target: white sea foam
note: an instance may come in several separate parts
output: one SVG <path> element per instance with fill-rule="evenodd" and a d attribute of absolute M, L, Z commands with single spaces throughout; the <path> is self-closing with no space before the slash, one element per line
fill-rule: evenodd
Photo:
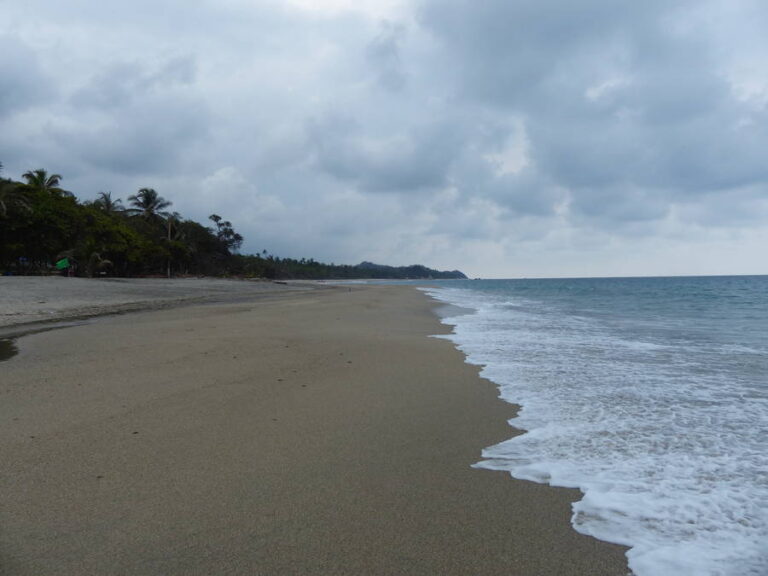
<path fill-rule="evenodd" d="M 630 330 L 590 316 L 569 314 L 534 300 L 510 299 L 505 293 L 445 288 L 426 291 L 441 301 L 476 312 L 442 320 L 454 327 L 450 338 L 467 356 L 468 362 L 482 366 L 482 375 L 497 383 L 504 399 L 523 406 L 513 425 L 528 432 L 486 449 L 479 467 L 509 471 L 514 477 L 581 489 L 586 495 L 574 505 L 573 525 L 578 531 L 605 540 L 631 546 L 628 556 L 630 568 L 639 576 L 768 576 L 768 396 L 765 349 L 750 345 L 722 345 L 706 337 L 706 331 L 686 330 L 660 315 L 653 332 L 638 324 Z"/>

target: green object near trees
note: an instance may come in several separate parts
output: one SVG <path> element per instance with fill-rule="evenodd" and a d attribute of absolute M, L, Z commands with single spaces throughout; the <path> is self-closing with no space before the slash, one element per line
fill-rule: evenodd
<path fill-rule="evenodd" d="M 56 262 L 55 267 L 60 270 L 66 269 L 70 266 L 70 262 L 68 258 L 64 258 Z"/>

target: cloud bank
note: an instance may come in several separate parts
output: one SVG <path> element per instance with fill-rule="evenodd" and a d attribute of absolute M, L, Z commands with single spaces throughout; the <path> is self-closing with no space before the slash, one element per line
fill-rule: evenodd
<path fill-rule="evenodd" d="M 312 1 L 104 2 L 31 0 L 0 6 L 0 160 L 11 178 L 38 166 L 64 175 L 64 186 L 86 199 L 106 189 L 123 199 L 145 185 L 157 189 L 182 214 L 202 220 L 214 211 L 229 219 L 246 238 L 243 251 L 267 250 L 280 255 L 352 263 L 364 260 L 460 269 L 478 277 L 767 273 L 763 252 L 768 240 L 768 39 L 768 8 L 755 0 L 618 3 L 608 0 L 530 0 Z"/>

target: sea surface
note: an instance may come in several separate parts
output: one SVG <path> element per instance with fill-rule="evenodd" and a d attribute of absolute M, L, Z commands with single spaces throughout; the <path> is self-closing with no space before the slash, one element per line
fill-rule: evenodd
<path fill-rule="evenodd" d="M 482 366 L 482 375 L 496 383 L 504 400 L 523 406 L 518 416 L 509 423 L 528 432 L 486 449 L 477 467 L 508 471 L 515 477 L 558 486 L 581 488 L 585 497 L 574 505 L 573 525 L 577 531 L 629 547 L 629 565 L 637 576 L 768 576 L 768 276 L 747 277 L 709 277 L 461 281 L 441 282 L 425 290 L 437 300 L 466 309 L 442 319 L 454 329 L 449 337 L 467 356 L 468 362 Z"/>

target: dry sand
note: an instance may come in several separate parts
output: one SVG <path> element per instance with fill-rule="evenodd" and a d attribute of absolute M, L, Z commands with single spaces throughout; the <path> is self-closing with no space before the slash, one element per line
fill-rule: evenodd
<path fill-rule="evenodd" d="M 69 278 L 60 276 L 42 277 L 0 277 L 0 329 L 36 322 L 46 322 L 82 318 L 111 313 L 118 313 L 204 302 L 250 298 L 261 295 L 308 288 L 307 284 L 295 283 L 289 284 L 266 281 L 236 280 L 209 278 L 171 279 L 129 279 L 117 278 L 99 279 Z"/>
<path fill-rule="evenodd" d="M 289 294 L 259 301 L 178 308 L 104 318 L 92 323 L 27 336 L 18 340 L 20 354 L 0 364 L 0 571 L 4 575 L 408 575 L 623 576 L 627 571 L 623 548 L 578 535 L 569 525 L 570 505 L 580 494 L 512 479 L 506 474 L 471 468 L 482 448 L 509 437 L 514 407 L 498 400 L 495 388 L 477 375 L 448 341 L 426 337 L 444 330 L 432 313 L 429 298 L 407 287 L 357 287 Z"/>

